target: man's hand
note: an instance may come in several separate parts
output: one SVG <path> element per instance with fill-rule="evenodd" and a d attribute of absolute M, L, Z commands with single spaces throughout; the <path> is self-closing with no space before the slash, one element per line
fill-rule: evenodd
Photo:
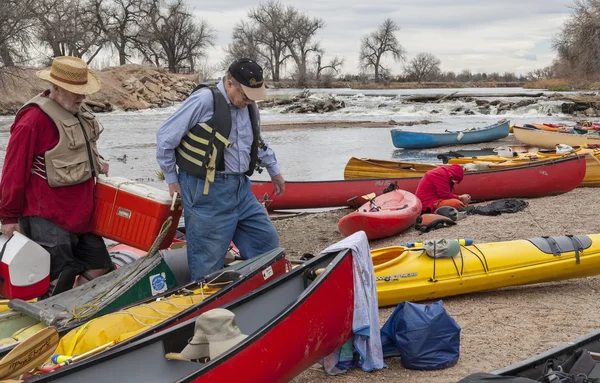
<path fill-rule="evenodd" d="M 172 197 L 175 192 L 176 192 L 180 195 L 181 195 L 181 191 L 179 182 L 173 182 L 175 183 L 171 183 L 167 186 L 169 187 L 169 192 Z"/>
<path fill-rule="evenodd" d="M 104 161 L 101 161 L 101 163 L 102 169 L 98 172 L 101 174 L 107 175 L 108 177 L 109 167 L 109 163 Z"/>
<path fill-rule="evenodd" d="M 12 237 L 13 233 L 16 231 L 20 232 L 21 231 L 20 227 L 18 223 L 14 223 L 12 224 L 2 224 L 1 227 L 2 234 L 6 235 L 8 238 Z"/>
<path fill-rule="evenodd" d="M 285 190 L 285 182 L 281 174 L 278 174 L 278 175 L 271 177 L 272 182 L 275 190 L 275 195 L 279 196 L 283 195 Z"/>
<path fill-rule="evenodd" d="M 459 196 L 459 200 L 465 205 L 469 204 L 471 200 L 471 196 L 468 194 L 464 194 Z"/>

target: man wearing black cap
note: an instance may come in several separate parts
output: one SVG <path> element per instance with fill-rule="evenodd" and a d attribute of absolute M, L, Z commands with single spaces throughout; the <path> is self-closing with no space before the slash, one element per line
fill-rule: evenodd
<path fill-rule="evenodd" d="M 266 167 L 278 196 L 284 193 L 285 183 L 280 173 L 274 151 L 260 137 L 260 115 L 255 102 L 266 97 L 262 68 L 252 60 L 244 58 L 233 62 L 220 82 L 214 86 L 199 85 L 190 96 L 157 130 L 157 160 L 164 173 L 171 194 L 180 193 L 183 201 L 186 230 L 188 261 L 192 280 L 198 280 L 209 273 L 222 269 L 229 244 L 233 240 L 243 258 L 251 258 L 278 247 L 278 235 L 263 207 L 252 194 L 250 176 L 258 165 Z"/>

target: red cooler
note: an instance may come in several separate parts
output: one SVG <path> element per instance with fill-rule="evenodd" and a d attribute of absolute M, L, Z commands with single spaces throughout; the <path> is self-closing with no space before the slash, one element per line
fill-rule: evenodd
<path fill-rule="evenodd" d="M 120 177 L 98 177 L 95 190 L 94 233 L 106 238 L 132 246 L 145 251 L 149 250 L 160 231 L 163 224 L 168 217 L 172 217 L 172 223 L 167 235 L 160 244 L 159 248 L 164 249 L 169 247 L 175 235 L 182 212 L 180 201 L 174 203 L 174 210 L 171 210 L 172 199 L 167 191 L 158 189 L 139 182 Z"/>

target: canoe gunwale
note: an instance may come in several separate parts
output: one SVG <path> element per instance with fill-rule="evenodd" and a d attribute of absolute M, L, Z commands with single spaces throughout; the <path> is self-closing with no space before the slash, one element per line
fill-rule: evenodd
<path fill-rule="evenodd" d="M 537 355 L 515 363 L 506 367 L 493 371 L 492 374 L 505 376 L 514 375 L 538 365 L 542 364 L 546 360 L 558 356 L 558 355 L 574 351 L 584 345 L 600 340 L 600 328 L 589 333 L 574 339 Z"/>

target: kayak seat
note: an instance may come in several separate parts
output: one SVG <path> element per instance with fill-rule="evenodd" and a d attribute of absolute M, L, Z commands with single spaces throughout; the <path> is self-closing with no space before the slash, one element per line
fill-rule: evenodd
<path fill-rule="evenodd" d="M 592 243 L 591 239 L 585 235 L 567 235 L 563 236 L 557 236 L 549 237 L 545 236 L 527 239 L 533 244 L 542 252 L 556 256 L 560 256 L 564 253 L 572 252 L 576 252 L 576 263 L 580 262 L 579 256 L 581 251 L 590 247 Z"/>

